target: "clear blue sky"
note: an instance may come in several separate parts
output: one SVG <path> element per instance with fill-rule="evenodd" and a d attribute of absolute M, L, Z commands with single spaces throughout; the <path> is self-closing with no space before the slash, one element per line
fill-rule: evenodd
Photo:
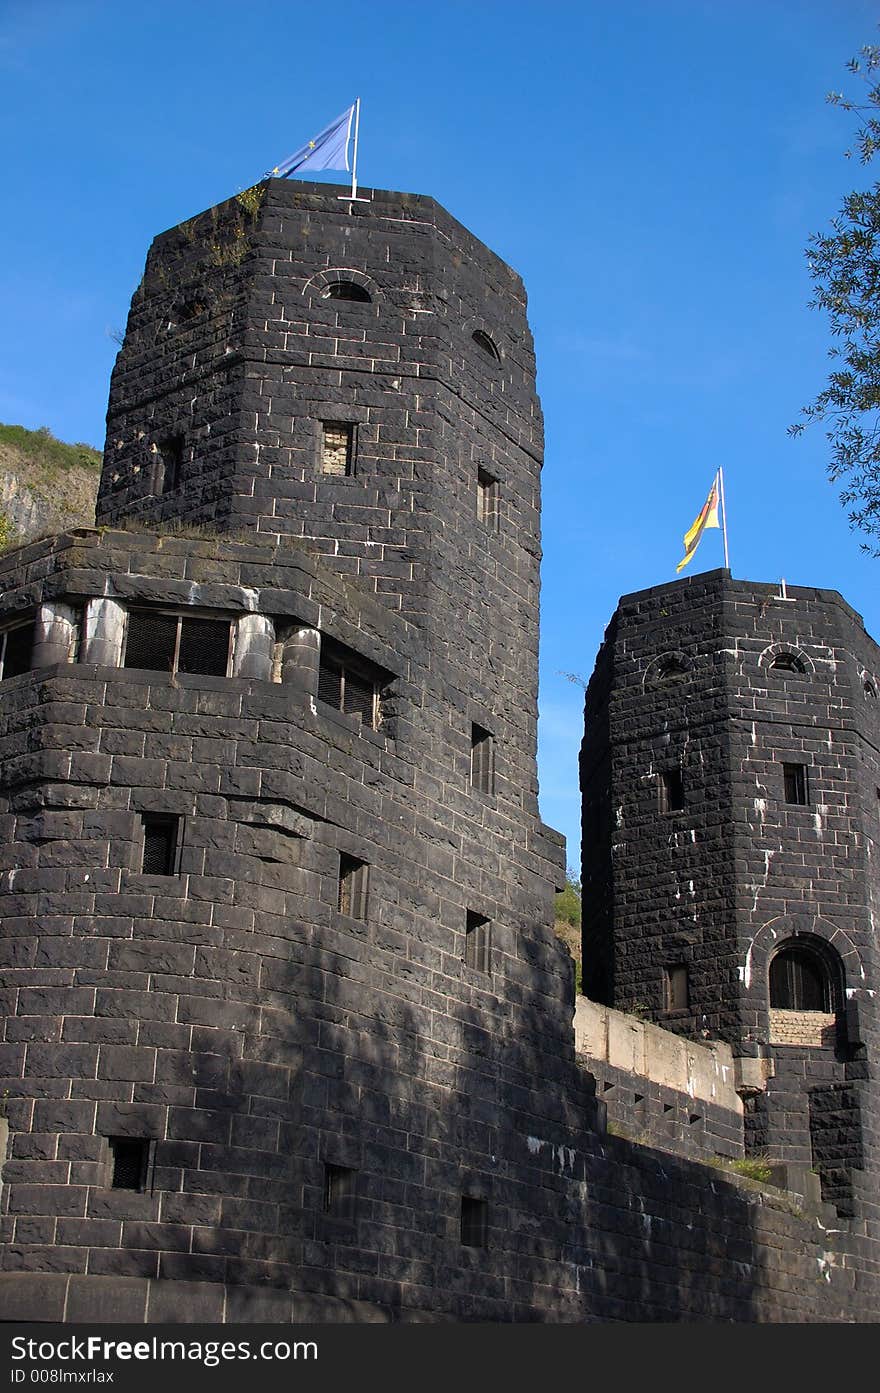
<path fill-rule="evenodd" d="M 360 178 L 365 185 L 431 194 L 521 273 L 528 289 L 546 423 L 540 771 L 543 816 L 569 837 L 569 862 L 578 859 L 577 756 L 583 693 L 560 673 L 588 674 L 619 594 L 674 578 L 682 538 L 721 463 L 727 479 L 732 570 L 739 577 L 838 588 L 879 636 L 878 563 L 865 557 L 825 476 L 822 430 L 791 442 L 785 429 L 825 380 L 825 322 L 806 308 L 810 287 L 803 252 L 809 234 L 826 226 L 846 191 L 871 177 L 842 155 L 851 134 L 849 118 L 824 104 L 825 93 L 846 83 L 845 61 L 878 35 L 874 0 L 508 0 L 307 4 L 294 0 L 149 0 L 0 0 L 0 107 L 4 154 L 0 273 L 0 419 L 101 445 L 109 375 L 121 329 L 153 235 L 249 185 L 360 95 L 363 105 Z M 721 565 L 720 535 L 708 533 L 690 571 Z"/>

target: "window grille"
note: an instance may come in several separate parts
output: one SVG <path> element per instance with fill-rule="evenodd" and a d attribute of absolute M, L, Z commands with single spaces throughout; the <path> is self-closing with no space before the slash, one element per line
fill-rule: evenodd
<path fill-rule="evenodd" d="M 366 919 L 367 913 L 369 866 L 361 860 L 343 853 L 340 857 L 339 878 L 338 909 L 340 913 L 356 919 Z"/>
<path fill-rule="evenodd" d="M 478 521 L 491 531 L 497 530 L 499 513 L 498 504 L 498 481 L 484 470 L 480 469 L 477 476 L 477 515 Z"/>
<path fill-rule="evenodd" d="M 484 1199 L 467 1196 L 461 1196 L 461 1245 L 470 1247 L 485 1248 L 488 1244 L 488 1202 Z"/>
<path fill-rule="evenodd" d="M 143 847 L 142 870 L 143 874 L 170 876 L 175 874 L 179 824 L 179 818 L 171 815 L 157 814 L 143 814 L 141 819 L 143 828 Z"/>
<path fill-rule="evenodd" d="M 31 667 L 36 628 L 35 622 L 31 621 L 5 630 L 0 637 L 0 680 L 13 677 L 29 671 Z"/>
<path fill-rule="evenodd" d="M 783 763 L 784 797 L 785 803 L 793 805 L 807 805 L 809 801 L 808 792 L 807 770 L 805 764 L 795 763 Z"/>
<path fill-rule="evenodd" d="M 348 281 L 339 281 L 331 284 L 325 293 L 327 297 L 340 300 L 364 303 L 371 303 L 371 296 L 364 288 L 356 283 Z"/>
<path fill-rule="evenodd" d="M 325 1212 L 337 1218 L 353 1222 L 356 1215 L 357 1169 L 330 1164 L 326 1164 L 325 1168 L 323 1208 Z"/>
<path fill-rule="evenodd" d="M 336 476 L 351 476 L 353 461 L 354 425 L 335 422 L 323 422 L 322 427 L 322 439 L 321 468 L 324 473 Z"/>
<path fill-rule="evenodd" d="M 812 1010 L 829 1013 L 834 1009 L 832 986 L 828 970 L 817 954 L 799 945 L 781 949 L 771 961 L 769 975 L 770 1001 L 771 1008 L 806 1011 Z"/>
<path fill-rule="evenodd" d="M 383 675 L 358 656 L 327 639 L 322 639 L 318 679 L 318 699 L 326 704 L 356 717 L 366 726 L 372 729 L 378 729 L 381 713 L 380 700 Z"/>
<path fill-rule="evenodd" d="M 677 964 L 664 967 L 664 1009 L 668 1011 L 688 1009 L 689 1001 L 689 975 L 687 966 L 683 964 Z"/>
<path fill-rule="evenodd" d="M 147 1177 L 150 1144 L 148 1139 L 116 1137 L 110 1137 L 109 1142 L 112 1160 L 112 1188 L 139 1191 L 144 1191 Z"/>
<path fill-rule="evenodd" d="M 478 791 L 489 794 L 494 793 L 494 739 L 490 732 L 475 724 L 472 726 L 471 747 L 471 785 Z"/>
<path fill-rule="evenodd" d="M 231 623 L 229 619 L 216 620 L 200 616 L 176 615 L 162 611 L 133 610 L 129 611 L 124 663 L 125 667 L 194 674 L 225 676 L 229 670 L 231 639 Z"/>
<path fill-rule="evenodd" d="M 683 810 L 685 804 L 683 777 L 680 768 L 661 771 L 658 784 L 659 812 L 666 813 Z"/>
<path fill-rule="evenodd" d="M 489 335 L 481 330 L 477 330 L 472 333 L 472 338 L 475 344 L 482 349 L 485 354 L 495 361 L 500 361 L 500 354 L 496 345 Z"/>
<path fill-rule="evenodd" d="M 465 963 L 467 967 L 486 973 L 490 973 L 491 961 L 491 920 L 467 910 L 465 950 Z"/>

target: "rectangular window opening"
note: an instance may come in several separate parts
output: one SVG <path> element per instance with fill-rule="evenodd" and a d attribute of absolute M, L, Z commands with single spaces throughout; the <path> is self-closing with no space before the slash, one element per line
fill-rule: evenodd
<path fill-rule="evenodd" d="M 494 791 L 495 770 L 494 765 L 494 739 L 492 733 L 473 723 L 471 737 L 471 786 L 479 791 L 491 795 Z"/>
<path fill-rule="evenodd" d="M 791 763 L 783 762 L 784 800 L 786 804 L 797 805 L 805 805 L 809 804 L 807 769 L 806 765 L 798 763 Z"/>
<path fill-rule="evenodd" d="M 36 628 L 35 620 L 6 629 L 0 636 L 0 680 L 16 676 L 31 670 Z"/>
<path fill-rule="evenodd" d="M 146 1187 L 149 1159 L 150 1139 L 121 1137 L 109 1137 L 109 1143 L 112 1161 L 112 1173 L 111 1184 L 112 1188 L 143 1192 Z"/>
<path fill-rule="evenodd" d="M 682 810 L 685 805 L 683 778 L 681 768 L 674 768 L 660 772 L 658 788 L 659 800 L 659 809 L 662 814 Z"/>
<path fill-rule="evenodd" d="M 689 975 L 687 966 L 683 964 L 673 964 L 664 968 L 664 1009 L 670 1011 L 687 1009 L 689 1004 Z"/>
<path fill-rule="evenodd" d="M 350 476 L 353 472 L 354 442 L 354 425 L 349 423 L 322 422 L 321 460 L 321 472 L 336 476 Z"/>
<path fill-rule="evenodd" d="M 181 434 L 175 434 L 160 441 L 158 447 L 161 464 L 161 476 L 159 482 L 160 486 L 157 491 L 164 495 L 173 492 L 180 488 L 182 481 L 185 441 L 185 437 Z"/>
<path fill-rule="evenodd" d="M 377 730 L 381 723 L 381 699 L 383 687 L 387 684 L 388 674 L 344 646 L 322 636 L 318 681 L 318 700 L 356 718 L 367 728 Z"/>
<path fill-rule="evenodd" d="M 356 1199 L 358 1171 L 353 1168 L 330 1164 L 325 1164 L 323 1208 L 325 1212 L 337 1218 L 353 1222 L 356 1216 Z"/>
<path fill-rule="evenodd" d="M 151 875 L 170 876 L 176 874 L 179 823 L 180 819 L 176 816 L 163 814 L 142 814 L 143 842 L 142 873 Z"/>
<path fill-rule="evenodd" d="M 466 919 L 465 962 L 467 967 L 488 974 L 491 969 L 491 920 L 469 910 Z"/>
<path fill-rule="evenodd" d="M 343 853 L 340 856 L 339 878 L 338 911 L 342 914 L 359 919 L 367 919 L 367 910 L 369 867 L 367 863 Z"/>
<path fill-rule="evenodd" d="M 228 618 L 215 619 L 201 615 L 180 615 L 158 610 L 133 610 L 128 615 L 123 667 L 227 677 L 230 664 L 232 623 Z"/>
<path fill-rule="evenodd" d="M 485 1249 L 488 1245 L 488 1200 L 463 1195 L 461 1199 L 461 1245 Z"/>
<path fill-rule="evenodd" d="M 498 529 L 499 509 L 498 505 L 499 497 L 499 481 L 482 469 L 478 469 L 477 480 L 477 518 L 490 532 Z"/>

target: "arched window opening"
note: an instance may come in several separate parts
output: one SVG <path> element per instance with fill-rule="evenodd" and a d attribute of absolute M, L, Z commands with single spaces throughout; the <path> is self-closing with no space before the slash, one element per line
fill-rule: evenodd
<path fill-rule="evenodd" d="M 331 284 L 325 293 L 327 297 L 340 300 L 363 303 L 372 303 L 371 297 L 367 290 L 355 282 L 347 281 L 338 281 Z"/>
<path fill-rule="evenodd" d="M 657 681 L 663 683 L 673 682 L 679 680 L 685 676 L 688 670 L 685 662 L 680 658 L 673 656 L 661 660 L 657 670 Z"/>
<path fill-rule="evenodd" d="M 835 1008 L 833 987 L 828 967 L 816 952 L 802 945 L 792 945 L 779 951 L 772 960 L 769 973 L 770 1007 L 777 1010 L 833 1012 Z"/>
<path fill-rule="evenodd" d="M 877 696 L 877 692 L 875 684 L 869 679 L 864 680 L 863 688 L 865 697 L 871 700 L 875 700 Z"/>
<path fill-rule="evenodd" d="M 481 330 L 475 330 L 472 335 L 473 340 L 481 349 L 485 353 L 495 361 L 500 361 L 500 354 L 495 344 L 488 334 Z"/>
<path fill-rule="evenodd" d="M 775 656 L 770 666 L 774 670 L 784 672 L 791 672 L 803 674 L 807 671 L 804 662 L 795 654 L 790 652 L 782 652 Z"/>

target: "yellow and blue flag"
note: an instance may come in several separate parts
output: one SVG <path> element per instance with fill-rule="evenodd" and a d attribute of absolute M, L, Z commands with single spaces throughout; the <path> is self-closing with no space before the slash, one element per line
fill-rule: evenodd
<path fill-rule="evenodd" d="M 694 522 L 684 536 L 685 556 L 675 569 L 679 572 L 691 561 L 704 532 L 708 528 L 720 528 L 719 515 L 720 470 L 716 475 L 706 501 Z"/>
<path fill-rule="evenodd" d="M 304 170 L 311 171 L 327 169 L 350 169 L 348 153 L 355 104 L 349 108 L 306 144 L 267 173 L 265 177 L 286 177 Z"/>

